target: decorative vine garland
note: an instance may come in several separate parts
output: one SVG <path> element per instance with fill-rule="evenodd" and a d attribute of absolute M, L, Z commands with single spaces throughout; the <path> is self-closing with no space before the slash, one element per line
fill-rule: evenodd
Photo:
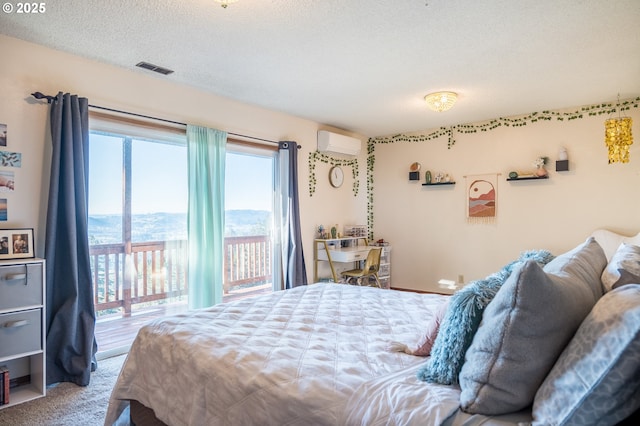
<path fill-rule="evenodd" d="M 569 121 L 597 115 L 608 114 L 625 111 L 631 108 L 638 108 L 640 104 L 640 96 L 634 99 L 626 100 L 621 102 L 596 104 L 582 107 L 578 110 L 573 112 L 566 112 L 546 110 L 541 112 L 535 112 L 522 116 L 506 118 L 502 117 L 485 122 L 455 125 L 450 127 L 442 127 L 430 133 L 421 135 L 407 135 L 401 134 L 389 137 L 369 138 L 367 146 L 367 220 L 369 232 L 369 239 L 373 240 L 374 236 L 373 229 L 374 225 L 373 204 L 373 173 L 375 161 L 375 144 L 384 144 L 400 142 L 424 142 L 444 136 L 448 136 L 448 150 L 455 144 L 455 132 L 466 134 L 489 131 L 503 126 L 510 127 L 521 127 L 541 121 L 549 121 L 555 119 L 559 121 Z"/>
<path fill-rule="evenodd" d="M 370 155 L 373 151 L 372 144 L 381 143 L 410 142 L 423 142 L 438 138 L 442 136 L 448 136 L 448 148 L 450 149 L 455 143 L 454 132 L 465 133 L 463 134 L 475 133 L 479 131 L 485 132 L 502 126 L 511 127 L 518 127 L 525 126 L 529 123 L 535 123 L 539 121 L 549 121 L 555 118 L 558 121 L 581 119 L 585 116 L 594 116 L 604 114 L 611 114 L 616 112 L 629 110 L 632 107 L 637 109 L 640 104 L 640 96 L 634 99 L 623 101 L 618 104 L 611 103 L 607 103 L 585 106 L 574 112 L 563 112 L 546 110 L 541 112 L 535 112 L 524 116 L 494 119 L 487 122 L 455 125 L 450 127 L 442 127 L 428 134 L 420 135 L 405 135 L 401 134 L 389 137 L 373 138 L 369 139 L 368 144 L 368 151 Z"/>
<path fill-rule="evenodd" d="M 353 186 L 354 197 L 358 195 L 359 189 L 359 185 L 358 175 L 359 177 L 358 163 L 357 159 L 340 159 L 316 151 L 309 153 L 309 190 L 310 198 L 315 193 L 317 181 L 315 173 L 315 167 L 317 161 L 330 164 L 333 166 L 350 166 L 352 171 L 353 181 Z"/>

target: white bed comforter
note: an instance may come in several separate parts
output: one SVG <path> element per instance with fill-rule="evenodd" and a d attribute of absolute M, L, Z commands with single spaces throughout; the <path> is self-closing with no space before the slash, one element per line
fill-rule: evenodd
<path fill-rule="evenodd" d="M 392 340 L 415 346 L 420 342 L 436 307 L 446 296 L 395 291 L 335 284 L 314 284 L 260 297 L 222 304 L 209 308 L 154 321 L 142 328 L 133 344 L 111 395 L 105 425 L 112 425 L 126 407 L 128 399 L 134 399 L 154 409 L 156 416 L 169 425 L 321 425 L 357 424 L 437 424 L 457 410 L 459 393 L 455 388 L 430 386 L 415 379 L 415 372 L 426 359 L 386 350 Z M 433 410 L 424 408 L 431 400 L 437 405 Z M 422 416 L 434 414 L 433 423 Z M 416 406 L 421 415 L 415 419 Z"/>

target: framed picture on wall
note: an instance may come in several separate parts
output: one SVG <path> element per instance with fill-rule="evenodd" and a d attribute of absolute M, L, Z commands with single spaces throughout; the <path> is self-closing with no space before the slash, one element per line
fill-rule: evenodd
<path fill-rule="evenodd" d="M 0 122 L 0 146 L 7 146 L 7 125 L 5 124 L 1 124 Z"/>
<path fill-rule="evenodd" d="M 33 228 L 26 228 L 24 229 L 0 229 L 0 259 L 33 258 L 34 257 L 34 245 Z"/>

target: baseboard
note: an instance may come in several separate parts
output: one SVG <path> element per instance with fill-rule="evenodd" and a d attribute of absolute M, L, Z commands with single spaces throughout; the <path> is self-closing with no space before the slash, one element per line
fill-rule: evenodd
<path fill-rule="evenodd" d="M 99 351 L 96 355 L 96 360 L 98 361 L 109 358 L 117 356 L 128 353 L 131 346 L 131 344 L 130 344 L 122 346 L 101 352 Z"/>

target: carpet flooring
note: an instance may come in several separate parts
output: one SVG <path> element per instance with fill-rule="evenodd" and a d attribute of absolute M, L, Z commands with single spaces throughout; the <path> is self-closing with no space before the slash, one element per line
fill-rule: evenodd
<path fill-rule="evenodd" d="M 15 426 L 103 426 L 104 420 L 111 392 L 126 356 L 126 354 L 98 361 L 98 368 L 92 374 L 89 386 L 83 387 L 70 383 L 62 383 L 48 387 L 46 397 L 41 398 L 4 409 L 0 411 L 0 425 Z"/>

